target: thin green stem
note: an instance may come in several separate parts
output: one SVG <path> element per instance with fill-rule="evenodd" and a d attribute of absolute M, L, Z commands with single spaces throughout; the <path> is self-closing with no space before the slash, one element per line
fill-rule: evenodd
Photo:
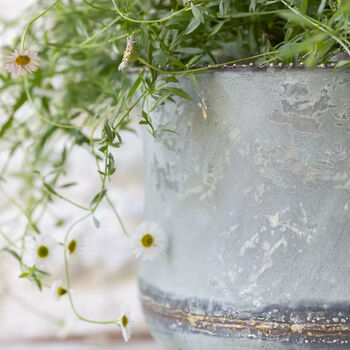
<path fill-rule="evenodd" d="M 27 161 L 32 170 L 39 178 L 42 182 L 43 184 L 46 188 L 47 193 L 52 194 L 61 199 L 81 209 L 86 211 L 90 211 L 90 209 L 84 206 L 79 204 L 68 198 L 62 195 L 55 190 L 50 186 L 51 187 L 47 187 L 49 186 L 46 182 L 44 178 L 35 168 L 33 163 L 28 159 L 27 160 Z"/>
<path fill-rule="evenodd" d="M 96 153 L 94 147 L 94 135 L 99 125 L 108 118 L 109 114 L 107 112 L 107 115 L 103 118 L 102 118 L 97 122 L 95 124 L 90 135 L 90 147 L 93 155 L 94 155 L 97 168 L 100 172 L 100 167 Z M 130 237 L 122 220 L 119 214 L 109 196 L 106 193 L 105 197 L 106 196 L 107 201 L 116 217 L 121 227 L 124 234 L 128 237 Z M 144 95 L 143 93 L 137 101 L 127 110 L 127 111 L 122 119 L 123 120 L 130 112 Z M 101 192 L 101 198 L 102 196 L 102 191 L 104 190 L 105 184 L 105 177 L 101 173 L 100 176 L 102 184 Z M 95 211 L 100 200 L 97 200 L 97 205 L 91 210 Z M 117 128 L 119 124 L 118 124 L 116 128 Z"/>
<path fill-rule="evenodd" d="M 88 43 L 92 41 L 97 37 L 102 34 L 106 31 L 112 26 L 120 19 L 118 18 L 116 18 L 110 23 L 103 28 L 103 29 L 96 33 L 91 37 L 87 39 L 83 42 L 82 41 L 81 46 L 83 46 Z"/>
<path fill-rule="evenodd" d="M 120 216 L 113 203 L 107 194 L 105 194 L 107 201 L 116 217 L 121 227 L 124 234 L 128 237 L 129 237 L 129 235 L 123 222 Z M 99 124 L 103 121 L 107 119 L 108 115 L 107 116 L 96 123 L 91 133 L 90 138 L 90 147 L 95 158 L 96 165 L 98 170 L 100 170 L 100 167 L 97 156 L 94 149 L 94 141 L 93 143 L 94 134 Z M 101 198 L 102 196 L 102 192 L 105 187 L 105 176 L 104 176 L 100 173 L 100 178 L 102 183 L 101 194 Z M 92 210 L 95 211 L 97 207 L 97 206 L 94 206 L 96 207 Z M 97 202 L 97 205 L 100 201 L 100 198 Z"/>
<path fill-rule="evenodd" d="M 350 48 L 341 40 L 334 34 L 332 32 L 328 27 L 326 28 L 317 22 L 315 22 L 312 20 L 307 16 L 301 13 L 296 9 L 288 4 L 285 0 L 280 0 L 284 5 L 294 13 L 299 16 L 306 20 L 308 22 L 313 26 L 330 36 L 333 39 L 344 48 L 348 55 L 350 55 Z"/>
<path fill-rule="evenodd" d="M 152 69 L 160 73 L 164 74 L 177 75 L 190 73 L 208 70 L 221 67 L 227 65 L 231 65 L 233 64 L 255 59 L 266 56 L 275 54 L 281 52 L 278 50 L 274 51 L 272 51 L 241 59 L 238 59 L 230 61 L 212 65 L 210 65 L 203 67 L 185 70 L 179 71 L 167 71 L 156 67 L 152 65 L 148 62 L 140 57 L 138 59 L 139 61 L 147 66 Z"/>
<path fill-rule="evenodd" d="M 17 202 L 16 200 L 15 200 L 11 197 L 0 187 L 0 191 L 8 200 L 10 202 L 16 207 L 17 207 L 22 214 L 26 217 L 29 225 L 35 232 L 36 230 L 36 226 L 31 217 L 26 212 Z"/>
<path fill-rule="evenodd" d="M 93 320 L 86 318 L 79 313 L 76 308 L 73 299 L 71 291 L 71 285 L 69 269 L 68 258 L 68 251 L 67 247 L 69 236 L 74 227 L 76 226 L 85 220 L 92 215 L 92 211 L 90 213 L 85 215 L 74 222 L 68 229 L 65 236 L 64 243 L 64 264 L 66 281 L 69 301 L 72 309 L 77 318 L 85 322 L 96 324 L 104 325 L 107 324 L 115 324 L 120 325 L 119 319 L 117 319 L 106 321 L 99 321 Z"/>
<path fill-rule="evenodd" d="M 24 48 L 26 38 L 29 30 L 32 24 L 36 22 L 39 18 L 43 16 L 59 2 L 61 0 L 57 0 L 45 10 L 39 15 L 29 22 L 26 28 L 22 37 L 21 47 L 22 51 Z"/>
<path fill-rule="evenodd" d="M 17 245 L 1 230 L 0 229 L 0 234 L 8 243 L 10 245 L 16 249 L 18 249 Z"/>
<path fill-rule="evenodd" d="M 186 7 L 171 14 L 163 18 L 155 20 L 139 20 L 131 18 L 127 16 L 123 13 L 121 11 L 117 6 L 115 0 L 112 0 L 112 2 L 118 14 L 124 19 L 134 23 L 140 23 L 147 24 L 156 23 L 160 23 L 164 22 L 181 13 L 192 9 Z"/>
<path fill-rule="evenodd" d="M 115 206 L 109 196 L 106 193 L 106 198 L 111 208 L 118 220 L 124 234 L 126 236 L 129 238 L 130 236 L 126 229 L 126 228 Z"/>
<path fill-rule="evenodd" d="M 252 17 L 257 16 L 261 16 L 274 14 L 281 13 L 281 10 L 270 10 L 270 11 L 252 12 L 244 12 L 234 13 L 223 18 L 229 19 L 228 20 L 232 19 L 241 18 Z"/>
<path fill-rule="evenodd" d="M 25 300 L 21 297 L 11 291 L 6 293 L 9 297 L 11 297 L 14 301 L 32 314 L 44 320 L 60 326 L 64 325 L 64 320 L 58 318 L 53 315 L 34 306 L 29 302 Z"/>
<path fill-rule="evenodd" d="M 95 159 L 96 166 L 100 176 L 101 184 L 101 189 L 100 194 L 96 202 L 95 208 L 91 208 L 92 213 L 96 212 L 97 207 L 102 199 L 102 194 L 105 187 L 105 176 L 100 173 L 101 170 L 98 157 L 95 151 L 94 146 L 94 135 L 99 125 L 109 117 L 108 112 L 105 117 L 101 118 L 98 122 L 96 122 L 91 132 L 90 137 L 90 148 L 93 155 Z M 106 163 L 106 158 L 105 161 Z"/>
<path fill-rule="evenodd" d="M 86 0 L 83 0 L 84 3 L 90 7 L 95 9 L 109 12 L 114 12 L 112 13 L 116 12 L 114 10 L 99 6 L 97 6 L 93 4 L 92 4 Z"/>
<path fill-rule="evenodd" d="M 24 87 L 26 94 L 28 100 L 34 110 L 43 121 L 51 125 L 62 128 L 71 129 L 77 129 L 80 127 L 78 126 L 77 126 L 69 124 L 63 124 L 52 121 L 46 118 L 41 112 L 35 105 L 29 89 L 29 85 L 27 76 L 25 75 L 23 78 L 24 83 Z"/>
<path fill-rule="evenodd" d="M 128 108 L 128 109 L 124 115 L 117 124 L 114 128 L 116 130 L 123 122 L 128 116 L 133 108 L 137 105 L 140 100 L 146 95 L 146 92 L 145 92 L 141 94 L 132 105 L 132 106 Z"/>
<path fill-rule="evenodd" d="M 129 34 L 127 33 L 120 35 L 116 37 L 108 39 L 106 42 L 93 44 L 86 45 L 79 44 L 81 45 L 77 46 L 79 48 L 90 48 L 101 47 L 111 43 L 117 41 L 121 39 L 123 39 L 129 36 Z M 132 35 L 135 34 L 141 30 L 136 30 L 131 33 Z M 69 46 L 71 47 L 75 47 L 76 46 Z"/>
<path fill-rule="evenodd" d="M 55 190 L 54 194 L 52 191 L 47 190 L 47 192 L 53 194 L 57 197 L 75 206 L 76 207 L 86 211 L 90 211 L 90 209 L 73 201 L 66 197 L 65 197 L 57 192 Z"/>

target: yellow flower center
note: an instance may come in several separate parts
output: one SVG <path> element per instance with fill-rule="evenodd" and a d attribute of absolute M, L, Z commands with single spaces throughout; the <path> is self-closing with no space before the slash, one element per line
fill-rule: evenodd
<path fill-rule="evenodd" d="M 65 221 L 61 219 L 57 221 L 55 225 L 58 227 L 59 227 L 63 226 L 64 222 Z"/>
<path fill-rule="evenodd" d="M 47 246 L 46 246 L 43 245 L 38 247 L 37 252 L 38 257 L 42 258 L 46 258 L 49 254 L 49 250 Z"/>
<path fill-rule="evenodd" d="M 76 240 L 73 240 L 69 243 L 68 248 L 69 254 L 73 254 L 75 252 L 77 245 L 77 244 Z"/>
<path fill-rule="evenodd" d="M 21 66 L 25 66 L 29 64 L 30 62 L 31 61 L 29 56 L 25 55 L 20 55 L 16 57 L 15 62 L 17 65 Z"/>
<path fill-rule="evenodd" d="M 57 290 L 57 294 L 60 298 L 61 297 L 66 294 L 67 294 L 67 290 L 62 287 L 58 287 Z"/>
<path fill-rule="evenodd" d="M 151 247 L 154 243 L 154 238 L 151 234 L 147 233 L 141 238 L 141 243 L 143 246 L 143 247 L 147 248 Z"/>
<path fill-rule="evenodd" d="M 127 316 L 123 315 L 121 322 L 122 320 L 122 326 L 125 328 L 128 324 L 129 320 L 128 320 Z"/>

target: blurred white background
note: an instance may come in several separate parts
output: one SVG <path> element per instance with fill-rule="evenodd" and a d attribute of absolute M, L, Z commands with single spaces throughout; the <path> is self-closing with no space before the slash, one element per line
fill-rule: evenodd
<path fill-rule="evenodd" d="M 102 326 L 83 323 L 75 318 L 66 300 L 55 301 L 49 289 L 40 293 L 36 287 L 27 280 L 18 278 L 19 273 L 18 264 L 10 255 L 0 254 L 0 349 L 94 349 L 101 346 L 105 349 L 124 349 L 124 345 L 119 345 L 121 335 L 118 326 Z M 89 319 L 106 320 L 118 317 L 122 305 L 126 304 L 132 309 L 136 322 L 134 326 L 135 339 L 125 349 L 157 350 L 157 346 L 150 342 L 143 320 L 137 294 L 137 263 L 122 232 L 118 223 L 107 205 L 102 205 L 95 215 L 101 223 L 99 230 L 94 227 L 92 220 L 85 221 L 74 231 L 85 233 L 85 248 L 79 260 L 72 268 L 72 286 L 77 307 L 80 313 Z M 143 179 L 142 138 L 140 130 L 137 135 L 133 134 L 125 135 L 125 144 L 118 152 L 117 160 L 118 170 L 113 178 L 110 196 L 117 207 L 129 231 L 133 230 L 142 219 L 143 211 Z M 70 180 L 79 180 L 79 185 L 73 190 L 79 203 L 89 203 L 93 194 L 98 193 L 99 183 L 96 173 L 94 161 L 86 150 L 76 150 L 69 165 Z M 47 220 L 43 229 L 50 232 L 59 239 L 73 219 L 81 215 L 80 211 L 62 201 L 52 207 L 53 216 L 58 220 Z M 0 0 L 0 23 L 18 16 L 24 7 L 33 4 L 36 0 Z M 60 274 L 63 266 L 58 264 L 55 277 L 64 280 L 64 276 Z M 6 114 L 0 110 L 0 126 L 7 118 Z M 8 235 L 16 231 L 16 225 L 6 227 Z M 0 44 L 11 41 L 11 37 L 0 37 Z M 59 228 L 55 224 L 59 220 L 63 220 L 65 224 Z M 0 162 L 4 160 L 5 153 L 0 151 Z M 29 18 L 23 14 L 23 27 Z M 0 199 L 0 208 L 8 205 Z M 0 247 L 5 245 L 0 236 Z M 4 219 L 0 212 L 0 222 Z M 63 326 L 57 322 L 64 322 Z M 19 28 L 20 33 L 24 28 Z"/>

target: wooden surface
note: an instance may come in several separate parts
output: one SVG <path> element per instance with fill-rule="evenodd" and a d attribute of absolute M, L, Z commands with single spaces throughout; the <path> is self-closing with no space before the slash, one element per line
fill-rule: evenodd
<path fill-rule="evenodd" d="M 100 333 L 94 333 L 77 335 L 72 335 L 64 339 L 48 337 L 31 338 L 18 340 L 8 339 L 10 340 L 0 340 L 0 349 L 3 350 L 102 350 L 151 350 L 164 350 L 162 347 L 155 343 L 148 333 L 136 333 L 128 343 L 125 343 L 122 338 L 120 332 L 104 332 Z"/>
<path fill-rule="evenodd" d="M 0 343 L 0 349 L 13 350 L 81 350 L 96 350 L 98 349 L 109 350 L 164 350 L 163 348 L 156 344 L 151 340 L 139 340 L 131 341 L 127 343 L 120 341 L 111 342 L 107 343 L 96 340 L 96 342 L 74 341 L 65 341 L 43 342 L 18 342 Z"/>

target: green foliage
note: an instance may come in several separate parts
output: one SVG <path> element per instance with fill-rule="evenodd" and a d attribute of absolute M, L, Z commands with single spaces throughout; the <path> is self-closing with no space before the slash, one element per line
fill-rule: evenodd
<path fill-rule="evenodd" d="M 108 181 L 117 171 L 115 150 L 122 146 L 124 133 L 132 131 L 131 113 L 136 106 L 140 106 L 140 112 L 133 114 L 154 138 L 162 132 L 177 132 L 160 125 L 154 125 L 150 114 L 167 101 L 176 102 L 182 99 L 190 100 L 191 96 L 180 88 L 177 77 L 187 75 L 197 87 L 196 75 L 224 64 L 257 59 L 258 63 L 276 62 L 293 63 L 296 58 L 310 67 L 331 61 L 333 56 L 339 53 L 350 53 L 350 2 L 344 0 L 188 0 L 185 5 L 182 0 L 72 0 L 60 1 L 38 0 L 30 12 L 35 19 L 40 17 L 41 23 L 34 22 L 26 29 L 23 41 L 25 48 L 38 48 L 42 64 L 39 71 L 22 79 L 15 79 L 6 73 L 0 74 L 0 92 L 13 97 L 0 104 L 4 113 L 0 125 L 0 140 L 2 149 L 7 151 L 8 159 L 0 170 L 1 184 L 14 178 L 22 183 L 15 198 L 8 197 L 9 202 L 25 217 L 27 224 L 19 239 L 22 243 L 28 234 L 40 234 L 41 221 L 48 203 L 60 198 L 88 213 L 84 218 L 91 216 L 96 227 L 101 226 L 94 214 L 100 202 L 105 199 L 112 205 L 108 197 Z M 59 184 L 72 150 L 78 147 L 89 150 L 96 160 L 96 170 L 101 180 L 101 188 L 87 205 L 78 204 L 60 194 L 60 189 L 69 189 L 75 182 Z M 44 272 L 22 264 L 23 244 L 20 249 L 12 249 L 18 242 L 9 241 L 9 245 L 0 250 L 11 254 L 21 265 L 24 270 L 21 276 L 34 281 L 41 290 Z M 137 60 L 129 65 L 130 72 L 118 72 L 126 45 L 126 38 L 131 35 L 136 39 Z M 7 171 L 11 159 L 20 154 L 23 161 L 20 174 Z M 6 24 L 5 31 L 25 26 L 22 14 L 16 21 Z M 2 47 L 4 55 L 20 47 L 20 39 L 16 38 L 13 47 Z M 350 68 L 350 60 L 345 58 L 336 65 L 338 69 Z M 30 112 L 26 109 L 23 118 L 23 106 L 31 106 Z"/>
<path fill-rule="evenodd" d="M 26 278 L 32 281 L 36 284 L 40 291 L 42 290 L 42 279 L 46 276 L 48 276 L 48 273 L 39 269 L 34 265 L 33 267 L 25 267 L 25 272 L 24 272 L 18 277 L 21 278 Z"/>

